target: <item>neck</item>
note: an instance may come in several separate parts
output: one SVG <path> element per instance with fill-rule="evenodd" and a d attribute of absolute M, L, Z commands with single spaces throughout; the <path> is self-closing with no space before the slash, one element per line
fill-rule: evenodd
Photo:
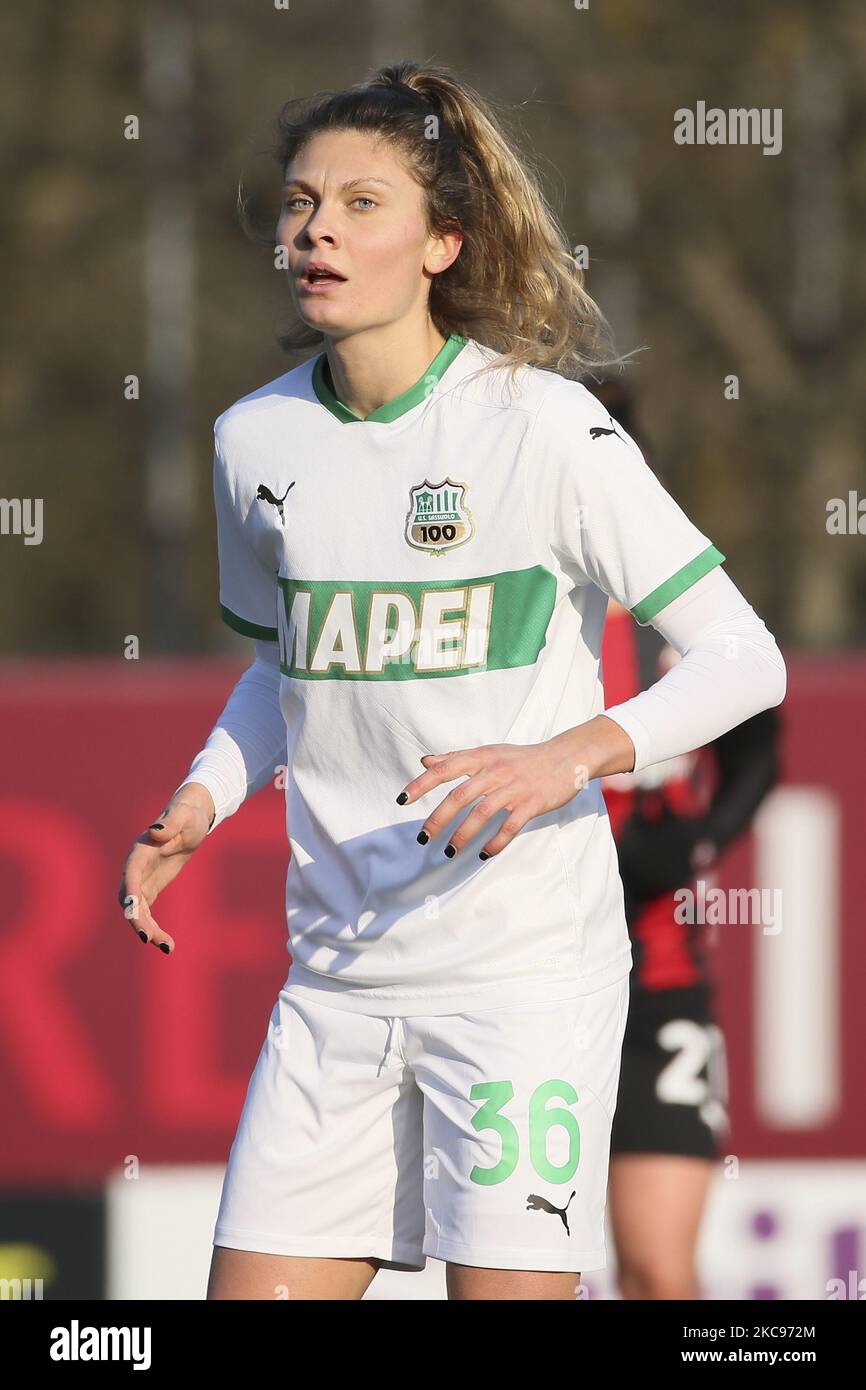
<path fill-rule="evenodd" d="M 387 325 L 369 329 L 335 340 L 326 336 L 326 377 L 335 396 L 362 419 L 410 388 L 419 380 L 444 345 L 446 340 L 429 319 L 424 326 Z"/>

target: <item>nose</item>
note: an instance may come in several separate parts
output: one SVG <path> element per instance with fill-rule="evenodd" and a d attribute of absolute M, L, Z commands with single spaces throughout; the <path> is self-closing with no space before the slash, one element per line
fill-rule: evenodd
<path fill-rule="evenodd" d="M 324 239 L 332 243 L 334 239 L 332 220 L 332 213 L 328 208 L 327 203 L 323 200 L 316 209 L 311 210 L 306 220 L 303 224 L 303 230 L 309 240 L 315 243 Z"/>

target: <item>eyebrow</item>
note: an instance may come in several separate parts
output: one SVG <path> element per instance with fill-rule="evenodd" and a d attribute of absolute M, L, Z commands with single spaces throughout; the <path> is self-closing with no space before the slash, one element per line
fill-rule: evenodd
<path fill-rule="evenodd" d="M 394 187 L 386 180 L 373 176 L 364 176 L 345 181 L 341 186 L 341 190 L 347 190 L 359 184 L 370 184 L 377 183 L 387 187 Z M 284 189 L 295 186 L 306 190 L 311 193 L 315 193 L 315 189 L 305 181 L 299 178 L 292 178 L 285 183 Z"/>

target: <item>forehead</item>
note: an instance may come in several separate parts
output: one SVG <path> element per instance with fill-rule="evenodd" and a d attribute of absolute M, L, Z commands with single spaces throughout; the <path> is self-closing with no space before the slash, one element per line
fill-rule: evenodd
<path fill-rule="evenodd" d="M 412 182 L 405 163 L 393 143 L 372 132 L 344 131 L 322 131 L 313 135 L 286 166 L 285 172 L 286 182 L 293 177 L 339 185 L 353 181 L 370 181 L 378 178 L 394 188 Z"/>

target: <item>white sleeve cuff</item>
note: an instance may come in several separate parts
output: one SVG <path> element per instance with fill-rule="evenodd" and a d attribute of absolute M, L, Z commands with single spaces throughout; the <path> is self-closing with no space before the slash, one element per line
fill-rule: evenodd
<path fill-rule="evenodd" d="M 651 623 L 682 658 L 660 680 L 631 699 L 602 712 L 625 729 L 635 747 L 634 772 L 705 745 L 761 711 L 781 703 L 786 693 L 786 666 L 775 639 L 722 567 L 716 567 L 658 613 Z"/>

